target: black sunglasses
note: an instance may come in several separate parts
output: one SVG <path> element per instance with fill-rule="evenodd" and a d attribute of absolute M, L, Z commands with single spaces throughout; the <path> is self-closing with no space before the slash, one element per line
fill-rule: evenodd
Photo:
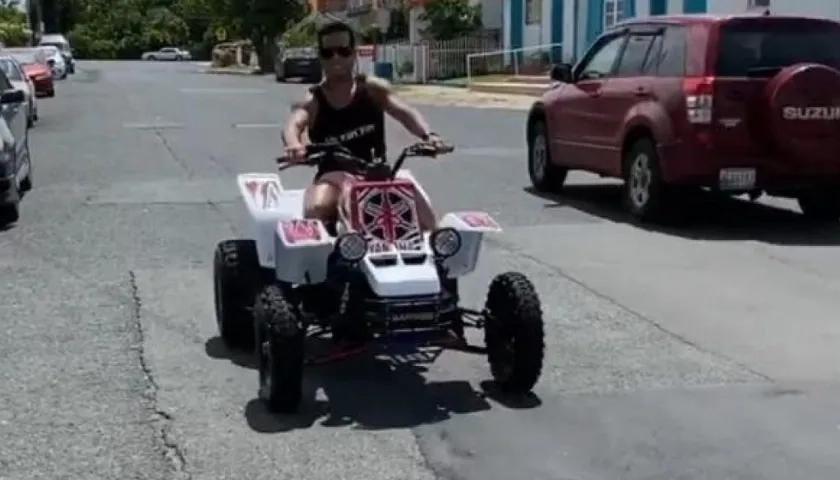
<path fill-rule="evenodd" d="M 333 47 L 329 48 L 320 48 L 319 54 L 321 58 L 327 59 L 331 59 L 333 56 L 337 55 L 344 58 L 347 58 L 351 56 L 353 52 L 353 49 L 349 47 Z"/>

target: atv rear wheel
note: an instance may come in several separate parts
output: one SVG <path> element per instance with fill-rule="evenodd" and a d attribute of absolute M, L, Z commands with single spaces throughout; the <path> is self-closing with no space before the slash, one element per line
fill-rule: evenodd
<path fill-rule="evenodd" d="M 263 272 L 260 266 L 255 241 L 238 239 L 219 242 L 214 257 L 214 285 L 216 316 L 219 334 L 226 345 L 233 349 L 254 350 L 254 327 L 251 309 L 257 292 L 262 285 Z"/>
<path fill-rule="evenodd" d="M 490 285 L 485 306 L 487 316 L 484 327 L 485 333 L 485 340 L 491 372 L 500 390 L 505 393 L 520 394 L 530 392 L 540 377 L 544 358 L 544 327 L 540 300 L 532 283 L 522 273 L 508 272 L 496 276 Z"/>
<path fill-rule="evenodd" d="M 304 361 L 304 349 L 305 329 L 291 304 L 286 300 L 280 287 L 276 285 L 269 285 L 259 294 L 254 309 L 259 377 L 259 397 L 266 405 L 269 411 L 277 413 L 295 413 L 301 404 Z"/>

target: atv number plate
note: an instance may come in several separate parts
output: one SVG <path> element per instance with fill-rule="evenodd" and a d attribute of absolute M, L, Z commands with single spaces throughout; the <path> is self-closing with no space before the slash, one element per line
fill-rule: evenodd
<path fill-rule="evenodd" d="M 748 190 L 754 188 L 756 183 L 756 170 L 753 168 L 726 168 L 720 170 L 719 177 L 719 188 L 722 190 Z"/>

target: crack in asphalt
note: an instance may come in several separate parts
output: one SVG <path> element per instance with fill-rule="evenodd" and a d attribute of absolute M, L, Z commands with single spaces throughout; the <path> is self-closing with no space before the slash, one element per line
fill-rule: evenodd
<path fill-rule="evenodd" d="M 147 384 L 145 396 L 150 403 L 150 408 L 153 414 L 162 424 L 158 434 L 164 450 L 164 455 L 173 466 L 176 478 L 187 480 L 193 479 L 189 471 L 185 452 L 172 433 L 172 429 L 175 419 L 173 415 L 160 407 L 158 400 L 158 394 L 160 387 L 156 380 L 152 369 L 148 363 L 145 352 L 145 345 L 146 335 L 141 321 L 142 305 L 135 272 L 129 269 L 129 285 L 132 303 L 132 320 L 136 328 L 137 340 L 136 350 L 138 354 L 139 363 Z"/>
<path fill-rule="evenodd" d="M 154 135 L 160 142 L 171 158 L 185 173 L 188 181 L 195 179 L 195 172 L 189 166 L 186 161 L 177 154 L 167 138 L 160 129 L 152 129 Z M 232 233 L 237 234 L 234 222 L 226 216 L 220 206 L 221 202 L 216 202 L 206 197 L 203 202 L 216 213 L 231 231 Z M 227 173 L 231 173 L 218 159 L 211 155 L 209 158 L 212 163 L 220 168 Z"/>

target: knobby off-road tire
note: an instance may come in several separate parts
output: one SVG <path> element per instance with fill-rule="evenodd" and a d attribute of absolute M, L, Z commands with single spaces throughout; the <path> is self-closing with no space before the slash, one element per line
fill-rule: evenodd
<path fill-rule="evenodd" d="M 544 327 L 540 300 L 534 286 L 522 273 L 508 272 L 496 276 L 490 284 L 485 305 L 488 315 L 485 324 L 485 341 L 491 372 L 498 387 L 503 393 L 521 394 L 530 392 L 540 377 L 544 358 Z"/>
<path fill-rule="evenodd" d="M 252 309 L 255 297 L 261 286 L 264 275 L 260 266 L 255 242 L 251 240 L 236 239 L 223 241 L 218 244 L 214 257 L 214 288 L 217 323 L 220 336 L 228 348 L 254 351 L 254 327 Z"/>
<path fill-rule="evenodd" d="M 259 295 L 254 308 L 259 376 L 259 396 L 271 413 L 295 413 L 301 404 L 303 382 L 305 330 L 292 304 L 287 301 L 278 285 L 267 285 Z"/>

